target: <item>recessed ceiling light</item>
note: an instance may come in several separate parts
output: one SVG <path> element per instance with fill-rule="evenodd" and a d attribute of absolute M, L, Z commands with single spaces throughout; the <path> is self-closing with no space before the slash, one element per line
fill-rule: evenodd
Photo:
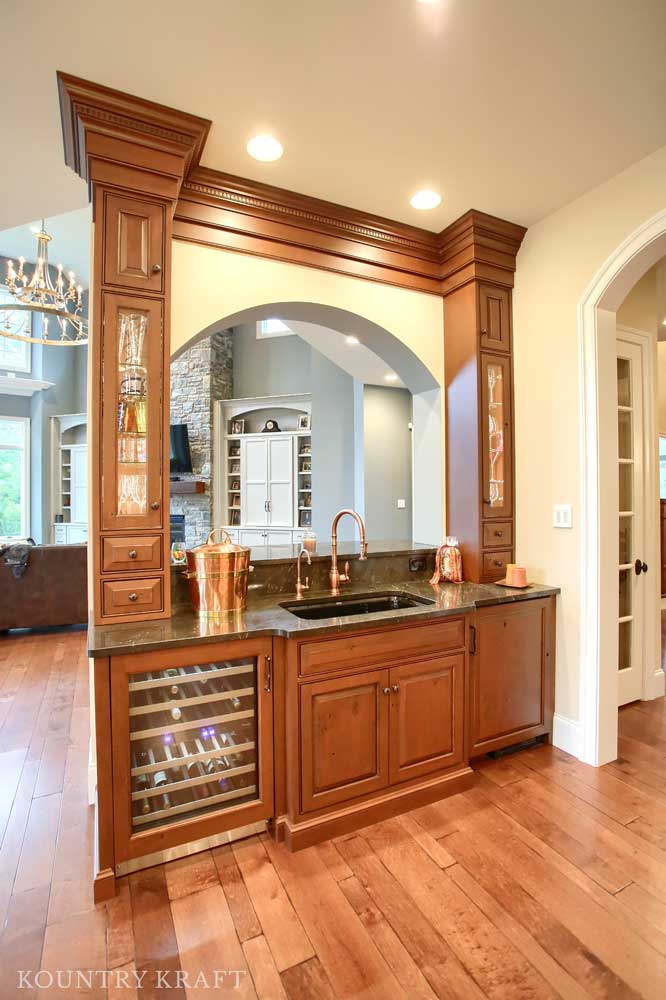
<path fill-rule="evenodd" d="M 398 380 L 398 378 L 397 374 L 393 372 L 388 372 L 384 377 L 386 381 L 390 382 L 394 382 Z"/>
<path fill-rule="evenodd" d="M 360 340 L 356 337 L 351 335 L 346 337 L 346 343 L 352 346 L 358 345 Z"/>
<path fill-rule="evenodd" d="M 437 207 L 442 201 L 441 195 L 431 190 L 425 189 L 415 193 L 410 200 L 410 204 L 416 209 L 423 210 L 428 210 Z"/>
<path fill-rule="evenodd" d="M 257 160 L 265 162 L 272 162 L 281 158 L 283 154 L 283 146 L 275 137 L 265 134 L 254 136 L 247 144 L 247 153 Z"/>

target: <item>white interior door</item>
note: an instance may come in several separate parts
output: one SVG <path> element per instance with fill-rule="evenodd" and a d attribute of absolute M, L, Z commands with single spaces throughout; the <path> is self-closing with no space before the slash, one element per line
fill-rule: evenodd
<path fill-rule="evenodd" d="M 264 438 L 248 438 L 241 441 L 241 469 L 243 517 L 243 523 L 247 525 L 267 525 L 268 519 L 268 440 Z"/>
<path fill-rule="evenodd" d="M 71 522 L 87 524 L 87 449 L 84 445 L 80 447 L 72 447 L 71 452 Z"/>
<path fill-rule="evenodd" d="M 645 614 L 647 581 L 645 575 L 645 461 L 643 375 L 642 349 L 638 344 L 618 338 L 617 347 L 619 516 L 619 608 L 618 635 L 618 704 L 622 705 L 643 698 Z"/>
<path fill-rule="evenodd" d="M 293 481 L 293 446 L 291 436 L 281 437 L 269 437 L 268 446 L 268 477 L 269 525 L 290 527 L 293 523 L 294 492 Z"/>

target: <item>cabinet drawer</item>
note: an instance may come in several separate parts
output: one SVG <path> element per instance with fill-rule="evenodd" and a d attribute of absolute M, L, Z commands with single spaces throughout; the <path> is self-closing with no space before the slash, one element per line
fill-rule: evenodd
<path fill-rule="evenodd" d="M 343 672 L 357 670 L 367 665 L 383 663 L 407 656 L 420 656 L 439 653 L 443 651 L 463 648 L 465 643 L 465 623 L 462 617 L 438 622 L 431 625 L 397 628 L 359 634 L 353 634 L 333 639 L 324 639 L 303 643 L 300 647 L 300 674 L 306 676 L 330 671 Z"/>
<path fill-rule="evenodd" d="M 102 612 L 105 617 L 145 614 L 162 610 L 163 606 L 162 578 L 151 578 L 138 580 L 102 581 Z"/>
<path fill-rule="evenodd" d="M 501 548 L 505 548 L 513 545 L 513 525 L 511 521 L 484 522 L 483 529 L 483 549 Z"/>
<path fill-rule="evenodd" d="M 162 565 L 162 536 L 156 536 L 122 537 L 103 537 L 102 542 L 102 571 L 107 572 L 115 572 L 134 569 L 141 570 L 160 569 Z"/>
<path fill-rule="evenodd" d="M 513 550 L 505 550 L 507 551 L 487 552 L 483 554 L 483 563 L 482 567 L 483 581 L 488 582 L 503 579 L 506 574 L 506 565 L 512 561 Z"/>

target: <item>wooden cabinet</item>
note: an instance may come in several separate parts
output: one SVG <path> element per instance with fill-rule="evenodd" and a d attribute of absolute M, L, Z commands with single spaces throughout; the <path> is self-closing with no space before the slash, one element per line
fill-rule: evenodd
<path fill-rule="evenodd" d="M 388 670 L 377 670 L 301 685 L 300 692 L 301 807 L 304 813 L 384 788 L 388 781 L 389 746 L 388 735 L 389 701 Z"/>
<path fill-rule="evenodd" d="M 390 700 L 390 782 L 395 783 L 424 775 L 461 762 L 463 758 L 464 654 L 432 658 L 392 667 L 389 672 Z"/>
<path fill-rule="evenodd" d="M 165 211 L 162 204 L 107 192 L 104 201 L 104 283 L 147 292 L 162 293 L 164 287 L 165 241 Z"/>
<path fill-rule="evenodd" d="M 445 305 L 447 432 L 447 534 L 457 537 L 462 549 L 464 578 L 474 582 L 495 582 L 504 576 L 506 564 L 514 560 L 514 436 L 512 379 L 511 288 L 484 282 L 471 281 L 446 295 Z"/>
<path fill-rule="evenodd" d="M 473 617 L 471 628 L 472 639 L 469 662 L 469 743 L 471 756 L 485 753 L 551 732 L 554 696 L 554 620 L 555 616 L 554 597 L 543 600 L 531 600 L 479 610 Z"/>
<path fill-rule="evenodd" d="M 469 786 L 472 774 L 465 759 L 464 727 L 466 643 L 465 618 L 458 616 L 424 624 L 390 625 L 327 638 L 288 641 L 285 734 L 288 777 L 282 834 L 293 850 L 310 845 L 346 829 L 355 829 Z"/>
<path fill-rule="evenodd" d="M 117 875 L 127 861 L 269 818 L 274 812 L 273 764 L 272 640 L 259 639 L 113 657 L 110 664 L 110 697 L 113 793 L 114 861 Z"/>
<path fill-rule="evenodd" d="M 511 293 L 509 289 L 499 286 L 481 283 L 478 288 L 477 304 L 478 312 L 478 327 L 481 350 L 492 351 L 511 352 Z"/>

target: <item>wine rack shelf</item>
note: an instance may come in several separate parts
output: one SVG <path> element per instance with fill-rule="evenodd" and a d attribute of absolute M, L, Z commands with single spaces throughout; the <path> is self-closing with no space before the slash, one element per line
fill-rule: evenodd
<path fill-rule="evenodd" d="M 128 681 L 131 825 L 137 831 L 258 799 L 257 661 L 252 660 L 219 662 L 133 674 Z"/>

